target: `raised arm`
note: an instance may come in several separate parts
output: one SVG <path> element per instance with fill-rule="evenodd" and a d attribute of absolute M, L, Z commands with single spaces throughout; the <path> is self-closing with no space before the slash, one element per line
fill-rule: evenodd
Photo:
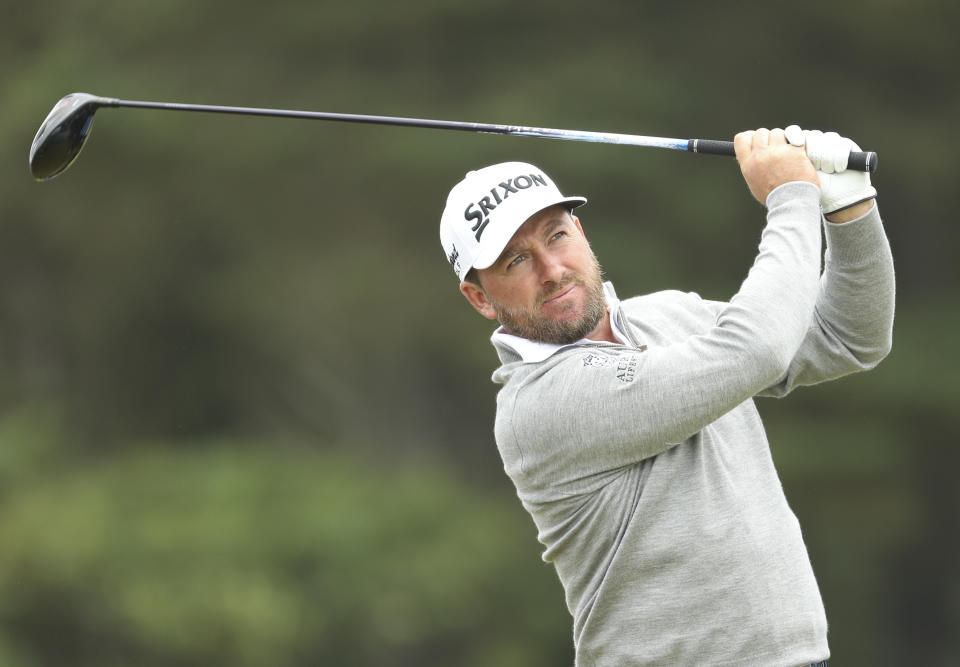
<path fill-rule="evenodd" d="M 609 368 L 594 368 L 581 356 L 608 354 L 603 348 L 579 348 L 561 353 L 521 379 L 509 382 L 498 397 L 497 442 L 513 442 L 524 451 L 523 467 L 580 471 L 581 475 L 608 470 L 656 455 L 681 442 L 781 377 L 806 336 L 817 296 L 821 246 L 819 196 L 816 173 L 803 150 L 787 145 L 782 130 L 738 134 L 734 142 L 749 191 L 768 205 L 768 216 L 757 258 L 741 288 L 719 314 L 712 327 L 701 324 L 709 318 L 708 306 L 699 301 L 677 305 L 678 317 L 696 311 L 698 321 L 670 344 L 650 345 L 646 352 L 619 350 L 616 362 L 626 364 L 625 379 Z"/>
<path fill-rule="evenodd" d="M 825 263 L 815 309 L 808 333 L 784 376 L 765 391 L 763 395 L 782 396 L 796 387 L 826 381 L 854 372 L 874 368 L 891 350 L 895 301 L 895 282 L 892 255 L 875 202 L 876 192 L 866 172 L 845 171 L 845 157 L 849 150 L 860 150 L 855 143 L 836 134 L 807 131 L 795 139 L 805 145 L 812 162 L 820 171 L 821 191 L 821 208 L 825 214 L 824 228 L 827 247 Z"/>
<path fill-rule="evenodd" d="M 783 377 L 761 394 L 769 396 L 783 396 L 797 386 L 809 385 L 837 378 L 850 373 L 873 368 L 890 352 L 892 342 L 895 301 L 895 278 L 890 246 L 884 233 L 878 207 L 874 205 L 863 216 L 842 224 L 825 221 L 827 249 L 817 302 L 807 335 Z"/>

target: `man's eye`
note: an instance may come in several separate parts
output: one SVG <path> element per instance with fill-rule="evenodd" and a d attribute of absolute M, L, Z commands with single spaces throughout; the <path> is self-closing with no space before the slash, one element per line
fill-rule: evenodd
<path fill-rule="evenodd" d="M 564 237 L 562 236 L 566 236 L 566 232 L 564 231 L 560 231 L 553 235 L 552 240 L 559 240 L 557 239 Z"/>
<path fill-rule="evenodd" d="M 507 266 L 507 268 L 510 268 L 522 262 L 525 258 L 523 255 L 517 255 Z"/>

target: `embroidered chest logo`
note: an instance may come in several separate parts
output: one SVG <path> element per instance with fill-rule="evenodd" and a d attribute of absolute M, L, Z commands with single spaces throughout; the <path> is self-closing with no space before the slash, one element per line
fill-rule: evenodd
<path fill-rule="evenodd" d="M 639 360 L 638 355 L 632 355 L 618 359 L 617 370 L 616 368 L 617 379 L 624 383 L 630 383 L 634 381 Z"/>
<path fill-rule="evenodd" d="M 583 367 L 600 368 L 613 367 L 618 380 L 624 383 L 630 383 L 635 380 L 637 369 L 639 362 L 639 356 L 635 354 L 620 357 L 608 356 L 603 356 L 591 353 L 582 358 Z M 646 349 L 645 346 L 640 350 Z"/>
<path fill-rule="evenodd" d="M 613 359 L 609 357 L 598 356 L 593 354 L 588 354 L 583 360 L 583 366 L 598 368 L 611 366 L 613 362 Z"/>

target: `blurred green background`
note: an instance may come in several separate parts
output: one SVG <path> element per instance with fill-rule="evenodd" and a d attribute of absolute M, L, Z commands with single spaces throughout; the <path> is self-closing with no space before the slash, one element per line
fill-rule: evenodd
<path fill-rule="evenodd" d="M 545 666 L 571 663 L 570 623 L 560 587 L 502 468 L 492 437 L 495 355 L 487 340 L 491 327 L 462 300 L 437 238 L 446 191 L 469 169 L 506 158 L 532 161 L 551 173 L 564 191 L 591 198 L 580 219 L 621 296 L 674 287 L 725 300 L 735 292 L 755 252 L 764 213 L 745 190 L 734 160 L 653 150 L 415 129 L 125 110 L 102 110 L 79 162 L 53 182 L 35 184 L 27 169 L 28 147 L 39 124 L 60 96 L 75 91 L 132 99 L 313 109 L 687 137 L 729 138 L 740 129 L 789 125 L 837 130 L 881 155 L 876 184 L 898 267 L 898 307 L 893 354 L 876 371 L 760 403 L 789 500 L 800 518 L 827 607 L 835 665 L 954 665 L 960 660 L 960 558 L 958 292 L 955 166 L 959 8 L 946 0 L 777 3 L 667 2 L 243 2 L 40 0 L 4 10 L 0 41 L 0 665 L 386 665 Z"/>

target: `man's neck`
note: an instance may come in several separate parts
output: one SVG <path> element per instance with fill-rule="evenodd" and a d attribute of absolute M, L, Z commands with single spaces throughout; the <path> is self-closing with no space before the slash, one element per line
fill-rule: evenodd
<path fill-rule="evenodd" d="M 585 337 L 593 341 L 598 341 L 614 343 L 619 343 L 618 339 L 615 336 L 611 325 L 610 310 L 606 309 L 603 317 L 597 327 Z"/>

